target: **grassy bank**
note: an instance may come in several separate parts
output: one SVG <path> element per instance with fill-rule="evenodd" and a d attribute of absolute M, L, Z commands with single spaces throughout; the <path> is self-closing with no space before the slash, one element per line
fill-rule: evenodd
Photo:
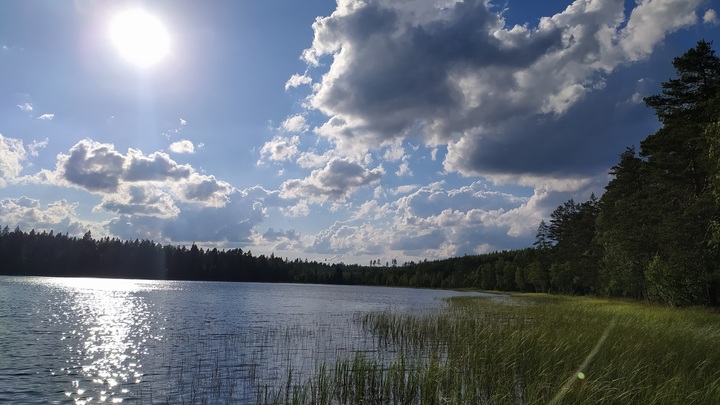
<path fill-rule="evenodd" d="M 330 404 L 341 403 L 386 404 L 545 404 L 549 403 L 580 404 L 614 403 L 671 404 L 717 404 L 720 397 L 720 315 L 705 309 L 674 309 L 634 303 L 584 298 L 553 297 L 542 295 L 524 295 L 505 300 L 469 297 L 451 298 L 447 311 L 436 315 L 410 316 L 387 312 L 367 315 L 356 320 L 376 336 L 377 352 L 339 359 L 332 363 L 322 363 L 312 377 L 297 382 L 290 372 L 282 388 L 266 390 L 259 395 L 258 403 Z"/>

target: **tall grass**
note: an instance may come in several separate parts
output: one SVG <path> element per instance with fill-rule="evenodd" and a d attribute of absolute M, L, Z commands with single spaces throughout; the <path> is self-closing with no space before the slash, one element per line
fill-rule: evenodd
<path fill-rule="evenodd" d="M 706 309 L 674 309 L 627 302 L 592 299 L 523 295 L 504 301 L 472 297 L 451 298 L 446 312 L 418 316 L 389 312 L 367 314 L 356 319 L 375 339 L 376 351 L 319 363 L 313 376 L 297 378 L 290 371 L 283 386 L 266 389 L 258 394 L 256 402 L 266 404 L 542 404 L 552 403 L 559 404 L 716 404 L 720 403 L 720 316 Z"/>

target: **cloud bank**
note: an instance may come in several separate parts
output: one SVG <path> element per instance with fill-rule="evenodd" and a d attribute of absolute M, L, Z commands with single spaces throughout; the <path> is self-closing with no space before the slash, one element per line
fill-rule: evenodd
<path fill-rule="evenodd" d="M 598 142 L 587 142 L 613 130 L 602 117 L 623 112 L 610 99 L 618 97 L 624 89 L 607 89 L 606 77 L 619 67 L 646 60 L 651 53 L 670 33 L 699 22 L 697 12 L 702 0 L 639 1 L 632 9 L 626 11 L 624 0 L 578 0 L 556 15 L 541 18 L 536 26 L 506 24 L 502 13 L 492 10 L 489 2 L 477 0 L 454 2 L 415 2 L 342 0 L 333 14 L 313 23 L 314 37 L 312 45 L 302 56 L 310 67 L 329 66 L 308 97 L 307 107 L 323 113 L 328 119 L 315 130 L 349 155 L 401 140 L 418 139 L 428 145 L 448 144 L 445 169 L 467 175 L 543 172 L 548 175 L 567 176 L 587 175 L 588 169 L 577 171 L 580 166 L 575 158 L 549 159 L 570 150 L 576 155 L 589 155 Z M 588 96 L 600 103 L 601 111 L 590 111 Z M 596 172 L 602 165 L 599 160 L 590 167 Z M 590 129 L 584 136 L 578 133 L 580 127 Z M 301 83 L 298 75 L 288 83 Z M 619 124 L 632 124 L 629 113 L 627 120 Z"/>

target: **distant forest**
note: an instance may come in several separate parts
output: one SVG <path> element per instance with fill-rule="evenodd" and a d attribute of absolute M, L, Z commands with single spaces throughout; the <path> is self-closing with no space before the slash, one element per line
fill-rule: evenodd
<path fill-rule="evenodd" d="M 600 199 L 593 196 L 584 202 L 567 201 L 552 212 L 549 222 L 540 222 L 534 246 L 524 249 L 405 264 L 372 262 L 370 266 L 325 263 L 252 254 L 241 249 L 225 250 L 163 246 L 147 240 L 124 241 L 108 238 L 94 240 L 89 231 L 81 238 L 50 232 L 26 232 L 6 226 L 0 231 L 0 274 L 19 275 L 115 277 L 123 278 L 353 284 L 560 293 L 632 298 L 676 306 L 702 305 L 719 306 L 720 280 L 720 62 L 710 42 L 702 41 L 672 62 L 678 76 L 662 84 L 662 93 L 644 98 L 646 105 L 654 109 L 663 127 L 640 142 L 639 150 L 634 147 L 626 148 L 610 171 L 612 178 Z"/>

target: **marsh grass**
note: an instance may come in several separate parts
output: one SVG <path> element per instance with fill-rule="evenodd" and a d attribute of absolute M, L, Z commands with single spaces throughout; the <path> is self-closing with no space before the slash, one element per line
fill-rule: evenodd
<path fill-rule="evenodd" d="M 285 383 L 260 390 L 256 402 L 266 404 L 546 404 L 626 404 L 631 403 L 654 404 L 720 404 L 720 316 L 706 309 L 674 309 L 621 301 L 537 295 L 520 295 L 508 300 L 496 300 L 480 297 L 458 297 L 450 299 L 446 312 L 425 315 L 410 315 L 388 311 L 357 316 L 355 320 L 372 338 L 376 350 L 319 362 L 311 376 L 294 375 L 289 367 Z"/>

